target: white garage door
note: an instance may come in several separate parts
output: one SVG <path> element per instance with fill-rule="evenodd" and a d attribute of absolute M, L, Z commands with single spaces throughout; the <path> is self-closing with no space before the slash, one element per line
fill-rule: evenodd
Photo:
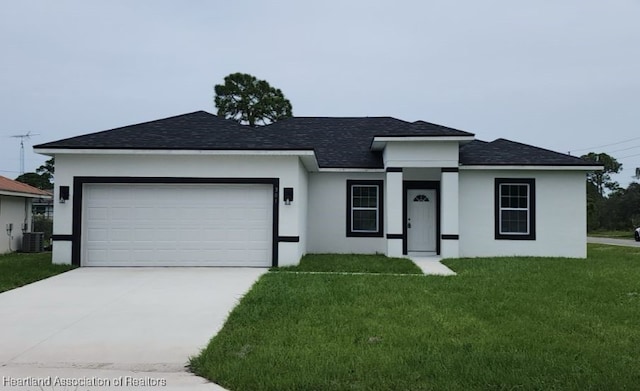
<path fill-rule="evenodd" d="M 234 184 L 87 184 L 84 188 L 82 266 L 271 266 L 272 250 L 272 185 Z"/>

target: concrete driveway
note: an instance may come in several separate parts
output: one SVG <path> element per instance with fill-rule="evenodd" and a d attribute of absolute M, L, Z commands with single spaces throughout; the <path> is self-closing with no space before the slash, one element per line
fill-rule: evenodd
<path fill-rule="evenodd" d="M 617 239 L 613 238 L 591 237 L 587 238 L 588 243 L 593 243 L 613 245 L 632 247 L 640 247 L 640 242 L 637 242 L 631 239 Z"/>
<path fill-rule="evenodd" d="M 106 390 L 111 389 L 192 389 L 215 390 L 220 388 L 186 371 L 185 366 L 189 356 L 197 354 L 221 328 L 229 312 L 252 285 L 267 269 L 245 268 L 80 268 L 30 285 L 0 294 L 0 389 Z M 46 380 L 57 376 L 69 378 L 73 381 L 86 381 L 78 386 L 22 387 L 7 382 L 8 379 L 31 377 Z M 92 384 L 86 378 L 95 378 Z"/>

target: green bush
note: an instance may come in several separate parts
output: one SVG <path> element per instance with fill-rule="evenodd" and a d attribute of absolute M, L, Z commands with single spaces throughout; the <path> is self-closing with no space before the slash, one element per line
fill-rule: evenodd
<path fill-rule="evenodd" d="M 45 243 L 49 243 L 52 235 L 53 229 L 53 220 L 40 215 L 34 215 L 32 220 L 33 224 L 33 232 L 44 232 L 44 239 Z"/>

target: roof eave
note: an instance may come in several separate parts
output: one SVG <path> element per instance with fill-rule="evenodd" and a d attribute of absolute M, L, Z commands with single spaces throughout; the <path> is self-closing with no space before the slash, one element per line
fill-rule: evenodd
<path fill-rule="evenodd" d="M 385 172 L 385 168 L 365 167 L 320 167 L 319 172 L 339 172 L 337 173 L 346 172 L 356 172 L 360 173 L 371 172 Z"/>
<path fill-rule="evenodd" d="M 375 151 L 380 151 L 384 149 L 388 142 L 447 142 L 456 141 L 460 143 L 465 143 L 473 141 L 476 138 L 472 135 L 466 136 L 445 136 L 441 135 L 427 136 L 417 136 L 414 135 L 410 136 L 374 136 L 370 146 L 370 150 Z"/>
<path fill-rule="evenodd" d="M 34 152 L 47 155 L 64 154 L 78 155 L 83 154 L 106 155 L 169 155 L 212 156 L 293 156 L 299 157 L 306 169 L 311 172 L 318 172 L 319 166 L 315 151 L 311 149 L 209 149 L 116 149 L 58 148 L 34 148 Z"/>
<path fill-rule="evenodd" d="M 0 195 L 6 196 L 21 197 L 25 198 L 50 199 L 53 197 L 49 195 L 20 192 L 17 192 L 5 190 L 0 190 Z"/>
<path fill-rule="evenodd" d="M 147 149 L 131 148 L 107 148 L 65 147 L 55 148 L 49 147 L 47 148 L 34 148 L 34 152 L 47 155 L 64 154 L 87 154 L 110 155 L 134 154 L 147 155 L 164 155 L 168 154 L 183 155 L 285 155 L 289 156 L 294 155 L 298 156 L 315 155 L 314 149 L 305 149 L 301 148 L 289 149 L 282 148 L 276 149 L 266 149 L 262 148 L 250 149 L 184 149 L 158 148 Z"/>
<path fill-rule="evenodd" d="M 603 170 L 603 166 L 593 165 L 559 164 L 461 164 L 459 168 L 461 170 L 524 170 L 569 171 L 599 171 Z"/>

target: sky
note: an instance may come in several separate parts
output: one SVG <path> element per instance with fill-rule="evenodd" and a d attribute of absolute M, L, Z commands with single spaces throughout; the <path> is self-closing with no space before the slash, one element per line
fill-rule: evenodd
<path fill-rule="evenodd" d="M 500 137 L 578 156 L 591 151 L 609 153 L 623 163 L 623 173 L 614 178 L 626 187 L 640 162 L 640 0 L 488 0 L 430 1 L 326 0 L 321 1 L 107 0 L 0 0 L 0 175 L 15 178 L 20 172 L 20 140 L 11 136 L 32 133 L 33 137 L 25 142 L 25 169 L 32 172 L 48 158 L 33 152 L 32 145 L 199 110 L 215 113 L 213 86 L 231 72 L 249 73 L 281 89 L 291 102 L 295 116 L 390 116 L 413 122 L 419 119 L 476 133 L 478 139 L 490 141 Z"/>

